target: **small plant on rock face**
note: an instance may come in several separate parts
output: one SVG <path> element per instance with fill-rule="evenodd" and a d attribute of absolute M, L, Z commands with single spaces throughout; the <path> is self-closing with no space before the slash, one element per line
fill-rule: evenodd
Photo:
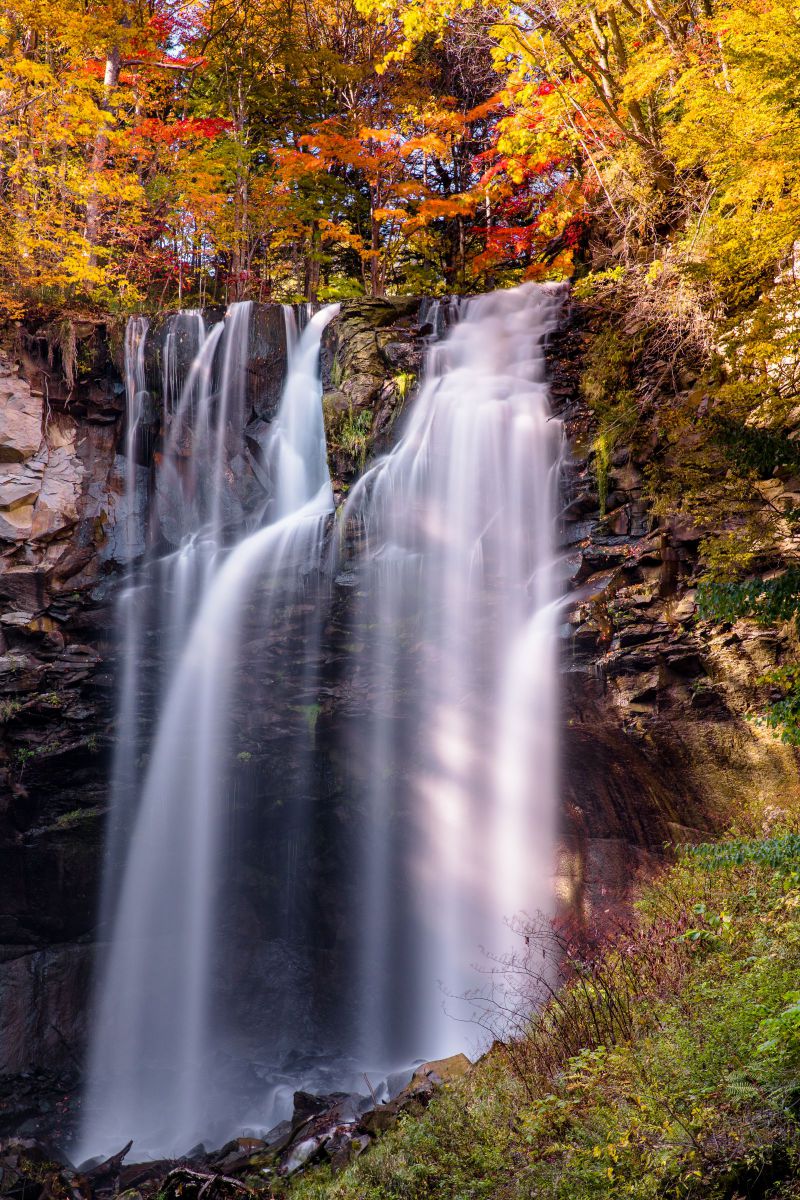
<path fill-rule="evenodd" d="M 296 710 L 304 716 L 308 729 L 309 733 L 313 736 L 315 732 L 317 722 L 321 709 L 319 704 L 310 704 L 306 705 L 298 706 Z"/>
<path fill-rule="evenodd" d="M 36 755 L 36 751 L 29 747 L 19 747 L 14 752 L 13 756 L 19 768 L 19 776 L 21 778 L 27 765 Z"/>
<path fill-rule="evenodd" d="M 766 627 L 783 622 L 797 630 L 800 609 L 800 568 L 793 564 L 767 578 L 753 578 L 742 581 L 702 581 L 697 590 L 698 614 L 703 619 L 731 623 L 744 617 Z M 765 726 L 776 731 L 785 744 L 800 746 L 800 663 L 791 662 L 780 665 L 756 680 L 757 685 L 770 688 L 772 696 L 765 710 L 757 719 Z"/>
<path fill-rule="evenodd" d="M 70 829 L 85 822 L 91 821 L 96 818 L 98 814 L 98 810 L 94 809 L 76 809 L 63 814 L 56 818 L 55 825 L 59 830 Z"/>
<path fill-rule="evenodd" d="M 333 436 L 334 445 L 353 459 L 357 459 L 362 467 L 366 456 L 373 417 L 371 410 L 367 409 L 356 411 L 351 406 L 343 416 L 340 423 Z"/>
<path fill-rule="evenodd" d="M 402 372 L 393 378 L 400 400 L 405 402 L 414 386 L 417 378 L 413 372 Z"/>
<path fill-rule="evenodd" d="M 597 424 L 592 445 L 599 497 L 601 517 L 605 516 L 609 477 L 614 450 L 633 439 L 639 419 L 639 412 L 631 385 L 631 368 L 641 348 L 641 339 L 625 337 L 618 331 L 610 327 L 602 331 L 594 340 L 586 356 L 586 363 L 581 379 L 581 390 L 593 413 Z"/>
<path fill-rule="evenodd" d="M 331 367 L 330 376 L 331 387 L 338 390 L 343 380 L 343 369 L 337 353 L 335 353 Z"/>
<path fill-rule="evenodd" d="M 761 578 L 732 582 L 702 581 L 697 590 L 698 612 L 702 619 L 731 622 L 743 617 L 749 618 L 766 627 L 780 621 L 792 621 L 800 609 L 800 568 L 793 565 L 767 579 Z"/>
<path fill-rule="evenodd" d="M 612 289 L 621 282 L 624 276 L 624 267 L 620 265 L 610 269 L 598 271 L 592 271 L 576 280 L 573 287 L 573 297 L 577 300 L 587 300 L 598 295 L 602 295 L 605 289 Z"/>
<path fill-rule="evenodd" d="M 598 491 L 600 516 L 605 518 L 607 507 L 608 485 L 608 477 L 613 447 L 613 442 L 607 431 L 600 431 L 592 444 L 595 455 L 595 471 Z"/>
<path fill-rule="evenodd" d="M 15 700 L 7 700 L 0 703 L 0 724 L 9 722 L 22 710 L 22 702 Z"/>

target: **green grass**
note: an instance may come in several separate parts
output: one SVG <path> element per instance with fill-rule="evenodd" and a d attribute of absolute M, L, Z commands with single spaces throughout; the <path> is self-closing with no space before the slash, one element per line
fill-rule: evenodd
<path fill-rule="evenodd" d="M 613 1198 L 711 1200 L 800 1196 L 800 933 L 800 837 L 792 835 L 756 842 L 731 842 L 684 851 L 679 862 L 643 894 L 633 926 L 609 940 L 600 954 L 579 956 L 568 942 L 564 971 L 572 976 L 516 1042 L 495 1052 L 463 1080 L 444 1089 L 421 1118 L 406 1117 L 337 1178 L 323 1167 L 282 1185 L 297 1200 L 584 1200 Z M 531 963 L 531 989 L 537 983 Z"/>
<path fill-rule="evenodd" d="M 70 811 L 57 817 L 55 822 L 53 828 L 61 830 L 72 829 L 97 820 L 103 815 L 103 810 L 98 808 L 83 808 Z"/>

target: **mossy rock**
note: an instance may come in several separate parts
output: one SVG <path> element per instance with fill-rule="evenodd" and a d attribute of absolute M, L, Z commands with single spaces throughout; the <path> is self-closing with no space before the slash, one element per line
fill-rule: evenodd
<path fill-rule="evenodd" d="M 419 312 L 420 302 L 417 297 L 401 297 L 397 298 L 361 298 L 343 302 L 339 319 L 342 323 L 353 324 L 362 324 L 365 329 L 373 330 L 394 324 L 402 320 L 411 318 L 415 320 Z"/>

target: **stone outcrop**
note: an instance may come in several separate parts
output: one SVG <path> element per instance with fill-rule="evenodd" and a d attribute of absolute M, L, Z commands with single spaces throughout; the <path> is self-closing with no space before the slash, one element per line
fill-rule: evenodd
<path fill-rule="evenodd" d="M 6 332 L 0 343 L 0 1059 L 4 1074 L 39 1071 L 52 1078 L 74 1072 L 76 1051 L 83 1038 L 90 955 L 84 939 L 93 924 L 101 853 L 100 826 L 105 806 L 114 689 L 106 650 L 110 637 L 109 584 L 116 569 L 114 527 L 121 515 L 123 489 L 117 447 L 123 404 L 120 374 L 111 357 L 111 328 L 91 321 L 71 324 L 66 367 L 63 345 L 67 330 L 26 325 Z M 37 1118 L 41 1108 L 44 1078 L 37 1086 L 6 1087 L 0 1079 L 0 1125 Z"/>
<path fill-rule="evenodd" d="M 625 898 L 638 875 L 663 859 L 665 847 L 718 835 L 735 823 L 743 828 L 773 804 L 775 818 L 800 806 L 800 763 L 797 752 L 751 719 L 764 697 L 756 680 L 778 661 L 783 647 L 779 635 L 743 621 L 725 629 L 699 620 L 695 603 L 699 532 L 652 516 L 642 485 L 651 449 L 616 448 L 610 466 L 605 511 L 601 513 L 592 440 L 592 416 L 579 391 L 582 357 L 593 330 L 578 305 L 549 347 L 554 406 L 566 425 L 563 532 L 570 601 L 563 629 L 564 695 L 562 793 L 564 800 L 564 844 L 560 885 L 564 902 L 598 916 Z"/>
<path fill-rule="evenodd" d="M 412 399 L 420 374 L 424 350 L 424 331 L 420 324 L 420 301 L 415 298 L 402 299 L 367 299 L 345 303 L 340 314 L 326 329 L 322 345 L 323 406 L 331 472 L 337 501 L 342 499 L 368 457 L 386 449 L 395 423 L 406 403 Z"/>

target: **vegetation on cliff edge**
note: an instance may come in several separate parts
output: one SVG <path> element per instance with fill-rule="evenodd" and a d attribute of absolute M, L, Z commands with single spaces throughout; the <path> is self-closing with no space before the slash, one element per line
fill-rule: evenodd
<path fill-rule="evenodd" d="M 445 1088 L 421 1118 L 407 1117 L 342 1174 L 333 1178 L 326 1167 L 286 1184 L 295 1200 L 465 1200 L 478 1197 L 639 1198 L 684 1198 L 788 1197 L 800 1194 L 800 991 L 800 847 L 796 834 L 756 841 L 736 841 L 684 851 L 677 865 L 643 893 L 632 928 L 611 939 L 600 953 L 572 959 L 572 981 L 533 1019 L 521 1040 L 495 1048 L 470 1076 Z M 541 967 L 535 959 L 528 962 L 532 984 Z"/>

